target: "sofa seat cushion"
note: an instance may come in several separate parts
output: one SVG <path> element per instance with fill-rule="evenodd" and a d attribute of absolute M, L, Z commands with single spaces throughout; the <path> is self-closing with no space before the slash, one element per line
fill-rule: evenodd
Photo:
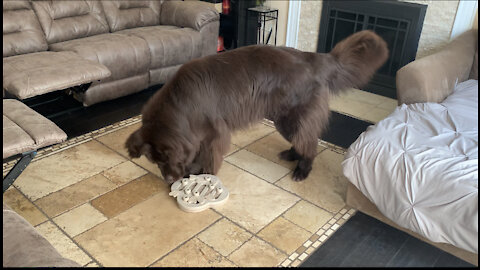
<path fill-rule="evenodd" d="M 54 52 L 46 51 L 3 58 L 3 88 L 10 93 L 21 99 L 29 98 L 34 96 L 91 82 L 110 76 L 110 71 L 104 66 L 95 62 L 87 60 L 72 52 Z"/>
<path fill-rule="evenodd" d="M 7 158 L 14 155 L 34 150 L 61 142 L 66 140 L 67 136 L 61 129 L 48 119 L 39 114 L 18 100 L 12 99 L 3 99 L 3 159 Z"/>
<path fill-rule="evenodd" d="M 138 37 L 146 41 L 150 50 L 151 58 L 150 69 L 153 69 L 181 64 L 201 56 L 202 48 L 202 41 L 200 32 L 196 31 L 191 28 L 182 28 L 174 26 L 170 26 L 160 25 L 123 30 L 115 33 L 119 34 Z"/>
<path fill-rule="evenodd" d="M 150 63 L 150 55 L 149 48 L 145 40 L 137 37 L 121 35 L 109 33 L 57 43 L 50 45 L 50 49 L 54 51 L 73 51 L 85 59 L 91 60 L 104 65 L 111 71 L 111 76 L 101 82 L 117 80 L 137 75 L 148 72 L 148 67 Z"/>

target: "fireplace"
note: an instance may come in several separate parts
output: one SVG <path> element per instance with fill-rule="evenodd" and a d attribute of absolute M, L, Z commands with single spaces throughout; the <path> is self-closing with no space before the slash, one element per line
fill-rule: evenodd
<path fill-rule="evenodd" d="M 322 10 L 317 51 L 321 53 L 329 52 L 334 47 L 337 42 L 354 33 L 362 30 L 369 29 L 375 32 L 387 42 L 390 53 L 389 57 L 385 64 L 378 70 L 368 85 L 363 88 L 362 90 L 385 96 L 392 98 L 396 98 L 396 93 L 395 78 L 397 70 L 415 59 L 416 54 L 427 7 L 426 5 L 396 1 L 378 1 L 374 0 L 366 1 L 334 1 L 324 0 Z"/>

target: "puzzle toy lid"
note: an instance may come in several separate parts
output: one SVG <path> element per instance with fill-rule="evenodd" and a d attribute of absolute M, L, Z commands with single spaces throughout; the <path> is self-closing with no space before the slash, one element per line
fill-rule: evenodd
<path fill-rule="evenodd" d="M 177 198 L 177 203 L 181 209 L 187 212 L 199 212 L 211 207 L 225 203 L 229 196 L 229 192 L 223 185 L 219 178 L 213 175 L 207 174 L 202 174 L 200 175 L 192 175 L 188 178 L 184 178 L 175 182 L 171 186 L 171 191 L 169 195 Z"/>

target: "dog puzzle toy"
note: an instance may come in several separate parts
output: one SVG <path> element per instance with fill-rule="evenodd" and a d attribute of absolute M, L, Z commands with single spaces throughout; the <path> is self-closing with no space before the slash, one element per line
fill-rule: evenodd
<path fill-rule="evenodd" d="M 189 178 L 184 178 L 175 182 L 171 186 L 171 191 L 169 195 L 177 198 L 177 203 L 181 209 L 187 212 L 200 212 L 210 207 L 220 205 L 226 202 L 229 196 L 229 192 L 223 185 L 218 177 L 208 174 L 202 174 L 200 175 L 190 175 Z"/>

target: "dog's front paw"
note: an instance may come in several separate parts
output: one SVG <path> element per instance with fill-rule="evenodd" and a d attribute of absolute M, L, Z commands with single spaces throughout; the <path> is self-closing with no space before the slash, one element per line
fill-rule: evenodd
<path fill-rule="evenodd" d="M 293 180 L 297 182 L 305 180 L 308 176 L 310 171 L 306 171 L 302 169 L 301 169 L 297 166 L 294 171 L 293 174 Z"/>
<path fill-rule="evenodd" d="M 308 176 L 312 169 L 312 160 L 302 159 L 300 159 L 293 173 L 293 180 L 299 182 L 297 181 L 301 181 L 308 177 Z"/>

